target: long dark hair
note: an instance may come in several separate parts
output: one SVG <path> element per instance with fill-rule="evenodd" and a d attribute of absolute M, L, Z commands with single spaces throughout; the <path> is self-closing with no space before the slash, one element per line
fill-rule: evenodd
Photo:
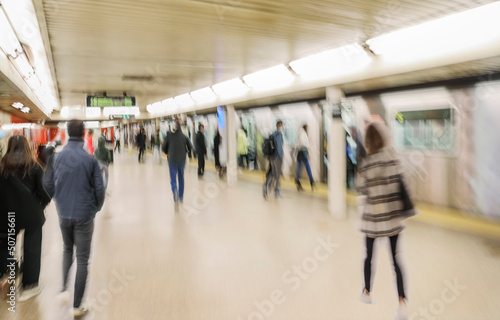
<path fill-rule="evenodd" d="M 25 136 L 19 135 L 15 135 L 9 138 L 8 144 L 7 151 L 0 163 L 0 175 L 5 176 L 13 175 L 21 173 L 24 178 L 34 167 L 37 163 L 33 152 L 29 145 L 28 141 Z"/>

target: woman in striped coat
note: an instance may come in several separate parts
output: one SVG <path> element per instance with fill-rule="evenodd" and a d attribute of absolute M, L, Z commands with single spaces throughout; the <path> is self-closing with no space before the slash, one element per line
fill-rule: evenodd
<path fill-rule="evenodd" d="M 401 221 L 407 217 L 404 207 L 403 195 L 401 191 L 403 182 L 402 167 L 395 151 L 390 145 L 387 129 L 381 122 L 373 122 L 367 128 L 365 140 L 365 144 L 368 154 L 359 171 L 358 182 L 358 192 L 363 196 L 364 202 L 361 212 L 361 230 L 366 236 L 365 241 L 367 254 L 364 263 L 364 287 L 359 300 L 365 303 L 372 303 L 371 292 L 371 263 L 375 239 L 382 237 L 389 237 L 393 262 L 396 275 L 399 304 L 396 319 L 407 319 L 406 298 L 402 272 L 397 260 L 397 251 L 398 236 L 404 227 Z"/>

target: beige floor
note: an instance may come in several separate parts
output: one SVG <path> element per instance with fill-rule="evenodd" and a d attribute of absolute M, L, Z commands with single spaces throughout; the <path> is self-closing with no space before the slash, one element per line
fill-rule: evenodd
<path fill-rule="evenodd" d="M 285 199 L 264 201 L 261 194 L 261 186 L 254 182 L 240 181 L 236 187 L 229 188 L 208 171 L 202 180 L 198 180 L 194 168 L 187 169 L 185 201 L 179 212 L 175 213 L 170 189 L 167 165 L 153 165 L 150 154 L 145 164 L 137 164 L 135 157 L 122 154 L 110 168 L 110 194 L 102 211 L 98 214 L 93 242 L 93 252 L 87 295 L 93 311 L 84 319 L 229 319 L 233 320 L 296 319 L 394 319 L 396 298 L 391 266 L 384 242 L 380 242 L 373 293 L 376 305 L 364 305 L 357 300 L 361 287 L 362 237 L 357 231 L 357 211 L 350 207 L 347 221 L 336 221 L 329 216 L 325 200 L 291 191 L 285 191 Z M 431 319 L 500 319 L 500 243 L 409 220 L 401 242 L 407 266 L 409 298 L 409 311 L 412 320 Z M 32 300 L 17 304 L 15 314 L 8 311 L 6 302 L 1 302 L 0 319 L 34 319 L 61 320 L 72 319 L 70 312 L 71 303 L 56 299 L 60 284 L 62 243 L 55 208 L 52 203 L 46 212 L 47 221 L 44 227 L 41 281 L 44 287 L 42 294 Z"/>

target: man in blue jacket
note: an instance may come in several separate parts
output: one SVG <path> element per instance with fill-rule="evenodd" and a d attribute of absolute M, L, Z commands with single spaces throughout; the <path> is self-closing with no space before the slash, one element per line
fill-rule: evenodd
<path fill-rule="evenodd" d="M 69 270 L 73 262 L 73 250 L 76 246 L 77 267 L 73 308 L 75 317 L 82 317 L 89 309 L 81 303 L 85 290 L 88 272 L 88 263 L 91 247 L 91 243 L 94 227 L 94 217 L 103 205 L 105 193 L 101 171 L 98 162 L 83 149 L 84 143 L 84 123 L 79 120 L 70 120 L 68 124 L 69 141 L 62 151 L 49 161 L 44 178 L 44 185 L 48 193 L 55 201 L 64 244 L 63 255 L 63 281 L 62 292 L 66 291 Z"/>
<path fill-rule="evenodd" d="M 280 190 L 280 178 L 282 170 L 282 165 L 284 157 L 283 142 L 283 122 L 280 120 L 278 120 L 276 126 L 276 131 L 269 137 L 273 139 L 274 149 L 274 154 L 271 155 L 269 159 L 270 163 L 270 171 L 266 176 L 266 181 L 263 187 L 263 195 L 265 199 L 268 199 L 268 190 L 272 187 L 273 183 L 275 185 L 274 190 L 276 199 L 282 197 Z"/>

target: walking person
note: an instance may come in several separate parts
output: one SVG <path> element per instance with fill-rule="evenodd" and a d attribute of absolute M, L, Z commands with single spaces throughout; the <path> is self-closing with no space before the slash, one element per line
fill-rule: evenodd
<path fill-rule="evenodd" d="M 139 132 L 136 137 L 136 145 L 137 145 L 139 150 L 138 161 L 140 163 L 142 158 L 142 162 L 144 162 L 144 156 L 146 145 L 146 138 L 145 131 L 143 127 L 141 127 Z"/>
<path fill-rule="evenodd" d="M 89 129 L 85 138 L 85 148 L 90 155 L 93 156 L 94 152 L 94 148 L 93 137 L 94 130 L 93 129 Z"/>
<path fill-rule="evenodd" d="M 248 151 L 248 141 L 246 133 L 244 129 L 240 128 L 237 133 L 237 145 L 239 160 L 239 166 L 240 168 L 244 167 L 249 168 Z M 243 161 L 245 160 L 246 162 Z"/>
<path fill-rule="evenodd" d="M 88 262 L 90 254 L 92 237 L 94 229 L 94 217 L 101 208 L 104 202 L 105 192 L 101 171 L 97 160 L 88 155 L 83 149 L 84 126 L 82 120 L 70 120 L 67 126 L 69 137 L 68 143 L 64 148 L 54 159 L 47 168 L 46 174 L 44 178 L 44 184 L 47 191 L 55 200 L 63 242 L 63 272 L 62 293 L 67 290 L 69 270 L 73 262 L 75 246 L 76 252 L 77 265 L 73 306 L 73 313 L 75 317 L 81 317 L 89 311 L 82 301 L 86 286 L 88 271 Z"/>
<path fill-rule="evenodd" d="M 167 155 L 170 175 L 171 188 L 176 206 L 179 202 L 183 202 L 184 188 L 184 170 L 186 159 L 186 153 L 191 151 L 193 147 L 188 137 L 182 132 L 181 127 L 180 120 L 175 121 L 175 131 L 167 135 L 162 146 L 162 151 Z M 178 178 L 178 184 L 176 183 Z"/>
<path fill-rule="evenodd" d="M 197 134 L 196 135 L 195 141 L 196 151 L 198 159 L 198 177 L 202 177 L 204 175 L 205 163 L 205 157 L 207 154 L 207 150 L 205 141 L 204 130 L 204 126 L 203 124 L 199 124 L 199 129 Z"/>
<path fill-rule="evenodd" d="M 1 211 L 0 234 L 0 275 L 6 274 L 8 265 L 13 263 L 6 258 L 13 252 L 9 252 L 8 239 L 8 233 L 15 233 L 16 238 L 20 230 L 24 229 L 24 257 L 22 285 L 23 290 L 19 298 L 20 302 L 25 301 L 41 293 L 41 287 L 39 280 L 41 261 L 42 235 L 42 227 L 45 221 L 44 209 L 50 201 L 50 197 L 43 187 L 43 169 L 37 161 L 27 139 L 20 135 L 14 135 L 9 139 L 6 153 L 0 163 L 0 193 L 2 197 L 0 204 Z M 1 281 L 2 285 L 7 285 L 6 281 Z"/>
<path fill-rule="evenodd" d="M 120 138 L 120 129 L 117 128 L 116 132 L 115 130 L 115 137 L 114 135 L 115 141 L 114 151 L 116 151 L 116 149 L 118 149 L 118 153 L 122 152 L 121 151 Z"/>
<path fill-rule="evenodd" d="M 222 138 L 218 129 L 214 138 L 214 145 L 213 150 L 215 162 L 215 167 L 219 177 L 221 177 L 223 173 L 223 171 L 222 167 L 220 163 L 220 158 L 219 149 L 220 145 L 222 142 Z"/>
<path fill-rule="evenodd" d="M 99 137 L 98 142 L 98 148 L 95 150 L 94 154 L 94 158 L 97 160 L 103 176 L 104 189 L 107 190 L 107 188 L 109 176 L 108 168 L 111 161 L 111 157 L 110 153 L 107 148 L 106 150 L 105 143 L 105 138 L 103 137 Z"/>
<path fill-rule="evenodd" d="M 268 190 L 274 186 L 275 198 L 282 198 L 280 187 L 280 178 L 282 170 L 282 165 L 284 157 L 283 142 L 284 142 L 282 133 L 283 129 L 283 123 L 280 119 L 276 125 L 276 130 L 270 137 L 273 144 L 273 153 L 269 156 L 270 168 L 266 176 L 266 181 L 263 187 L 263 195 L 265 199 L 268 199 Z"/>
<path fill-rule="evenodd" d="M 299 130 L 298 141 L 297 166 L 296 177 L 295 181 L 298 191 L 304 191 L 300 181 L 300 177 L 302 165 L 304 165 L 309 178 L 311 189 L 312 191 L 315 185 L 310 165 L 309 158 L 309 152 L 310 144 L 307 132 L 308 127 L 309 126 L 305 125 Z"/>
<path fill-rule="evenodd" d="M 160 131 L 158 128 L 155 135 L 151 137 L 153 150 L 153 164 L 156 160 L 157 155 L 158 157 L 159 162 L 160 166 L 162 163 L 161 144 L 162 144 Z"/>
<path fill-rule="evenodd" d="M 365 145 L 368 154 L 359 171 L 358 190 L 365 200 L 362 207 L 361 230 L 365 235 L 366 257 L 364 261 L 364 286 L 359 299 L 365 303 L 372 303 L 371 289 L 372 280 L 371 276 L 373 249 L 376 239 L 383 237 L 389 238 L 393 262 L 396 278 L 399 301 L 399 307 L 397 311 L 396 319 L 408 319 L 404 279 L 401 265 L 398 243 L 398 236 L 404 228 L 401 220 L 415 214 L 413 210 L 406 211 L 407 204 L 406 189 L 401 164 L 394 149 L 389 144 L 387 129 L 381 122 L 373 122 L 368 127 L 366 132 Z"/>

